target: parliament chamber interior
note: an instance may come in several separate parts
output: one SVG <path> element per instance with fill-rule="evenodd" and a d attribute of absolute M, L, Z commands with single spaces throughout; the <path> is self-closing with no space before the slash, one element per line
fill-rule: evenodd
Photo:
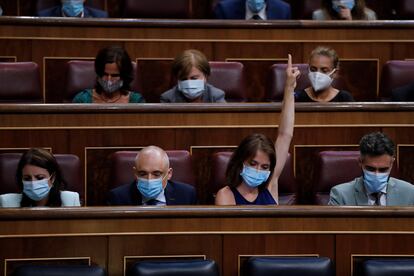
<path fill-rule="evenodd" d="M 414 275 L 414 209 L 409 206 L 328 206 L 331 188 L 361 176 L 359 144 L 362 136 L 374 132 L 384 132 L 395 144 L 395 160 L 390 176 L 414 184 L 414 105 L 409 94 L 395 101 L 393 90 L 414 83 L 414 3 L 409 0 L 365 0 L 367 6 L 376 13 L 377 20 L 312 20 L 313 12 L 322 7 L 324 0 L 284 0 L 291 8 L 290 20 L 215 19 L 215 8 L 222 2 L 236 0 L 86 0 L 84 5 L 106 13 L 108 18 L 38 17 L 42 10 L 61 4 L 54 0 L 0 0 L 2 15 L 0 19 L 0 194 L 22 193 L 15 176 L 22 154 L 31 148 L 42 148 L 53 154 L 71 191 L 79 193 L 81 207 L 0 208 L 0 274 L 5 275 L 120 275 L 336 275 Z M 310 53 L 319 46 L 331 47 L 337 52 L 340 62 L 333 85 L 352 94 L 353 102 L 296 102 L 294 108 L 294 130 L 286 162 L 278 180 L 278 205 L 214 205 L 217 192 L 226 185 L 226 168 L 243 137 L 259 132 L 274 141 L 281 125 L 288 53 L 300 72 L 295 88 L 301 90 L 312 85 L 308 79 Z M 136 179 L 133 169 L 137 153 L 148 145 L 155 145 L 165 150 L 173 171 L 171 180 L 190 184 L 196 191 L 197 205 L 151 206 L 108 206 L 108 195 L 111 190 Z M 71 103 L 80 90 L 93 88 L 97 77 L 94 63 L 98 50 L 114 45 L 119 46 L 127 51 L 132 61 L 131 91 L 140 91 L 146 103 L 86 104 Z M 178 82 L 171 72 L 177 54 L 188 49 L 197 49 L 207 57 L 211 71 L 207 81 L 225 92 L 225 103 L 160 103 L 160 96 Z"/>

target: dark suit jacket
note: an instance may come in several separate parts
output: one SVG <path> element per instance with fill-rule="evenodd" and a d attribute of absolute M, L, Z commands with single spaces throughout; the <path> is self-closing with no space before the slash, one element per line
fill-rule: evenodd
<path fill-rule="evenodd" d="M 392 101 L 401 102 L 405 102 L 405 101 L 409 102 L 414 101 L 414 83 L 411 83 L 411 84 L 401 87 L 397 88 L 392 91 L 391 99 Z"/>
<path fill-rule="evenodd" d="M 61 5 L 47 9 L 43 10 L 42 10 L 38 12 L 37 16 L 44 17 L 62 17 L 62 14 Z M 105 11 L 85 6 L 84 7 L 84 17 L 107 18 L 109 14 Z"/>
<path fill-rule="evenodd" d="M 216 5 L 214 9 L 215 17 L 218 19 L 245 19 L 246 13 L 246 0 L 220 0 Z M 284 1 L 278 0 L 267 0 L 266 3 L 267 5 L 266 10 L 267 20 L 280 19 L 291 19 L 291 12 L 290 5 Z"/>
<path fill-rule="evenodd" d="M 180 183 L 181 182 L 168 181 L 167 185 L 164 191 L 166 199 L 166 205 L 193 205 L 197 203 L 196 193 L 194 187 L 188 184 Z M 130 184 L 126 184 L 118 187 L 111 190 L 109 196 L 109 205 L 142 205 L 142 196 L 138 189 L 137 190 L 136 181 L 135 181 Z"/>

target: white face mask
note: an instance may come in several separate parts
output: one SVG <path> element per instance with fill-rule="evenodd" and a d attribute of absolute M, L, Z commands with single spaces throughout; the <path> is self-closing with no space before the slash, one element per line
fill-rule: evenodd
<path fill-rule="evenodd" d="M 331 77 L 331 76 L 335 71 L 336 69 L 333 70 L 333 71 L 328 74 L 326 74 L 318 72 L 310 72 L 308 73 L 308 77 L 314 90 L 314 91 L 318 91 L 323 90 L 329 87 L 331 84 L 333 80 Z"/>
<path fill-rule="evenodd" d="M 178 90 L 180 90 L 184 95 L 184 96 L 190 100 L 194 100 L 202 95 L 205 89 L 205 84 L 204 80 L 186 80 L 184 81 L 179 81 L 178 84 Z"/>

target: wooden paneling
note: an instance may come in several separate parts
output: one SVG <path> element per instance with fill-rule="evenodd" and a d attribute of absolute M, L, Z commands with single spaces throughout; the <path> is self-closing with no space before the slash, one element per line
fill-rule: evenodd
<path fill-rule="evenodd" d="M 369 258 L 413 258 L 414 254 L 413 244 L 414 214 L 411 207 L 381 207 L 285 206 L 244 206 L 222 207 L 209 206 L 191 207 L 96 207 L 68 208 L 0 209 L 0 268 L 7 276 L 16 265 L 23 263 L 91 263 L 104 267 L 110 275 L 120 276 L 135 261 L 141 260 L 178 259 L 211 259 L 217 262 L 222 275 L 238 275 L 239 269 L 249 256 L 321 256 L 330 258 L 336 268 L 336 275 L 349 276 L 358 269 L 358 264 L 363 260 Z"/>
<path fill-rule="evenodd" d="M 274 140 L 276 136 L 280 113 L 280 103 L 269 103 L 265 104 L 198 104 L 194 105 L 178 104 L 173 105 L 153 104 L 119 105 L 115 108 L 107 105 L 0 105 L 1 120 L 0 121 L 0 148 L 8 152 L 15 148 L 20 152 L 22 148 L 37 147 L 51 148 L 54 153 L 71 153 L 79 156 L 83 165 L 86 198 L 86 205 L 106 205 L 106 196 L 110 186 L 110 155 L 116 150 L 134 149 L 153 144 L 168 150 L 188 150 L 193 154 L 194 170 L 197 181 L 196 186 L 200 203 L 213 203 L 212 195 L 216 192 L 216 188 L 209 185 L 211 157 L 214 152 L 232 149 L 239 144 L 242 138 L 253 133 L 262 133 Z M 387 103 L 358 103 L 325 105 L 298 103 L 296 107 L 294 135 L 290 151 L 294 159 L 294 167 L 299 188 L 300 203 L 312 203 L 313 179 L 316 153 L 322 150 L 356 150 L 362 135 L 375 131 L 385 131 L 399 148 L 397 159 L 400 169 L 402 179 L 414 182 L 412 171 L 412 138 L 414 134 L 413 107 L 409 104 Z"/>

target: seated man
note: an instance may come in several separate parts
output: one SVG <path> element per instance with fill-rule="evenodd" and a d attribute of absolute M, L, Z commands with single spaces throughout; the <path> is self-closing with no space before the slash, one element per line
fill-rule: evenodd
<path fill-rule="evenodd" d="M 376 132 L 364 136 L 360 142 L 360 164 L 363 172 L 363 176 L 344 184 L 337 185 L 331 189 L 330 196 L 329 205 L 353 205 L 351 206 L 366 205 L 395 206 L 414 205 L 414 186 L 407 182 L 391 177 L 390 174 L 395 158 L 395 151 L 394 144 L 384 133 Z"/>
<path fill-rule="evenodd" d="M 84 4 L 85 0 L 61 0 L 61 5 L 55 6 L 38 12 L 37 16 L 44 17 L 75 17 L 86 18 L 90 17 L 101 18 L 107 18 L 108 16 L 107 12 L 102 10 L 97 9 L 85 6 Z"/>
<path fill-rule="evenodd" d="M 150 146 L 141 150 L 136 156 L 134 169 L 136 177 L 136 181 L 115 188 L 110 191 L 109 200 L 109 205 L 187 205 L 196 204 L 196 193 L 194 187 L 187 184 L 171 181 L 172 173 L 172 169 L 169 165 L 169 159 L 165 151 L 158 147 L 154 146 Z"/>
<path fill-rule="evenodd" d="M 284 1 L 278 0 L 222 0 L 217 3 L 214 9 L 215 18 L 220 19 L 244 19 L 248 20 L 252 19 L 259 20 L 290 19 L 291 17 L 291 12 L 290 5 Z"/>

